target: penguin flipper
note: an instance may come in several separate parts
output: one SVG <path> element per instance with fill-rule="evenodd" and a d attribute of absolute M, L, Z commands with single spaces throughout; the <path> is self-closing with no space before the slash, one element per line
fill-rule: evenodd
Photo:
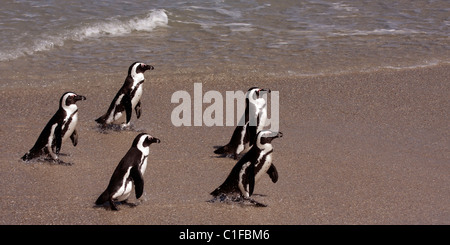
<path fill-rule="evenodd" d="M 61 148 L 62 142 L 62 125 L 60 124 L 58 124 L 55 129 L 54 135 L 55 145 L 56 146 L 55 153 L 58 154 L 59 154 Z M 53 144 L 52 141 L 51 144 Z"/>
<path fill-rule="evenodd" d="M 133 179 L 135 187 L 135 192 L 137 200 L 138 199 L 142 196 L 144 187 L 144 180 L 142 175 L 138 168 L 134 167 L 131 170 L 130 174 L 132 179 Z"/>
<path fill-rule="evenodd" d="M 244 171 L 243 172 L 242 176 L 240 172 L 239 177 L 241 179 L 242 183 L 241 183 L 244 189 L 243 191 L 241 188 L 241 192 L 243 196 L 244 197 L 248 197 L 252 195 L 254 190 L 255 182 L 255 164 L 249 161 L 242 165 L 243 170 L 242 168 L 241 172 Z M 240 162 L 236 163 L 239 164 L 239 163 Z"/>
<path fill-rule="evenodd" d="M 131 98 L 129 94 L 126 94 L 123 99 L 123 103 L 125 108 L 126 114 L 126 124 L 128 124 L 130 122 L 132 113 L 132 105 Z"/>
<path fill-rule="evenodd" d="M 78 137 L 77 130 L 75 129 L 70 137 L 71 140 L 73 144 L 73 146 L 77 146 L 78 142 Z"/>
<path fill-rule="evenodd" d="M 136 115 L 138 119 L 140 118 L 141 114 L 141 101 L 139 101 L 136 106 L 135 109 Z"/>
<path fill-rule="evenodd" d="M 255 184 L 255 164 L 253 163 L 251 163 L 248 169 L 249 191 L 249 195 L 250 197 L 253 193 Z"/>
<path fill-rule="evenodd" d="M 253 144 L 256 142 L 257 130 L 257 126 L 247 126 L 247 131 L 246 131 L 248 138 L 249 146 L 255 145 Z"/>
<path fill-rule="evenodd" d="M 277 170 L 274 165 L 275 164 L 271 164 L 271 165 L 267 171 L 267 173 L 271 179 L 273 183 L 276 183 L 278 180 L 278 174 Z"/>

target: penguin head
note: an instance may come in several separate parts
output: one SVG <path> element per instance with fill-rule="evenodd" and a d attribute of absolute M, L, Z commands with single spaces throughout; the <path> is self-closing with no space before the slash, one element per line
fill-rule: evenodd
<path fill-rule="evenodd" d="M 150 135 L 146 133 L 142 133 L 138 135 L 137 135 L 134 141 L 133 142 L 132 147 L 143 148 L 148 147 L 153 143 L 160 143 L 160 140 L 157 138 Z"/>
<path fill-rule="evenodd" d="M 270 93 L 272 91 L 269 89 L 262 89 L 258 87 L 253 87 L 249 89 L 246 95 L 246 104 L 248 107 L 249 103 L 256 105 L 257 105 L 258 108 L 264 106 L 266 102 L 265 102 L 264 98 L 260 97 L 262 94 L 262 92 L 266 92 Z"/>
<path fill-rule="evenodd" d="M 129 68 L 128 73 L 128 75 L 133 77 L 138 74 L 141 73 L 143 74 L 146 70 L 153 70 L 154 68 L 153 66 L 145 64 L 145 63 L 138 62 L 134 62 Z"/>
<path fill-rule="evenodd" d="M 86 97 L 72 92 L 65 92 L 60 99 L 60 107 L 67 109 L 73 107 L 76 109 L 76 104 L 76 102 L 82 100 L 86 100 Z M 71 105 L 75 105 L 75 106 L 73 106 Z"/>
<path fill-rule="evenodd" d="M 280 138 L 283 136 L 282 132 L 275 132 L 268 130 L 261 130 L 257 135 L 257 144 L 258 148 L 262 149 L 265 148 L 264 145 L 269 144 L 271 144 L 271 141 L 276 138 Z"/>
<path fill-rule="evenodd" d="M 260 93 L 262 92 L 266 92 L 270 93 L 272 91 L 269 89 L 262 89 L 258 87 L 252 87 L 248 90 L 247 95 L 248 96 L 246 97 L 251 98 L 255 100 L 259 98 L 260 97 Z"/>

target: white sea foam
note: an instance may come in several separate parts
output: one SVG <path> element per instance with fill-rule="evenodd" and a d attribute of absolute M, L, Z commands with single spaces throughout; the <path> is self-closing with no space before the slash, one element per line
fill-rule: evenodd
<path fill-rule="evenodd" d="M 396 29 L 376 29 L 372 30 L 339 30 L 339 32 L 334 32 L 328 35 L 333 36 L 359 36 L 378 35 L 405 35 L 421 33 L 421 32 L 415 30 L 407 29 L 402 30 Z"/>
<path fill-rule="evenodd" d="M 17 48 L 9 50 L 0 50 L 0 61 L 11 60 L 27 55 L 31 55 L 37 52 L 50 50 L 58 46 L 63 46 L 65 42 L 70 40 L 77 41 L 82 41 L 91 38 L 99 38 L 107 36 L 121 36 L 135 31 L 140 32 L 150 32 L 157 27 L 168 25 L 168 17 L 165 10 L 153 10 L 144 17 L 135 17 L 125 20 L 112 19 L 104 22 L 91 23 L 80 27 L 64 31 L 57 35 L 44 34 L 40 37 L 36 38 L 31 44 L 23 43 L 17 44 Z"/>
<path fill-rule="evenodd" d="M 232 23 L 223 25 L 229 27 L 231 31 L 236 32 L 242 32 L 253 31 L 254 29 L 251 24 L 247 23 Z"/>
<path fill-rule="evenodd" d="M 337 2 L 339 3 L 332 3 L 332 8 L 336 10 L 343 10 L 349 12 L 357 12 L 360 10 L 355 7 L 350 6 L 346 4 L 341 3 Z"/>

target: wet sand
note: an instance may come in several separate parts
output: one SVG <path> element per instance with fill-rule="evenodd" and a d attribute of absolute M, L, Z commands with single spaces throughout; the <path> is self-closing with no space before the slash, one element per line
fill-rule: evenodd
<path fill-rule="evenodd" d="M 32 75 L 1 74 L 1 78 L 10 85 L 1 89 L 0 137 L 2 144 L 0 151 L 1 224 L 237 224 L 450 224 L 450 182 L 449 87 L 450 67 L 444 65 L 435 67 L 323 76 L 285 77 L 260 75 L 220 74 L 185 72 L 162 72 L 157 70 L 147 74 L 142 101 L 142 116 L 138 121 L 133 113 L 132 119 L 134 131 L 100 133 L 93 120 L 104 113 L 124 78 L 123 72 L 118 74 L 82 73 L 62 77 L 47 75 L 45 71 Z M 255 85 L 280 92 L 280 129 L 285 137 L 273 141 L 274 148 L 273 159 L 279 173 L 279 181 L 274 185 L 266 175 L 256 186 L 254 199 L 269 205 L 263 208 L 207 202 L 212 197 L 208 194 L 224 181 L 235 162 L 230 158 L 218 158 L 213 152 L 215 146 L 227 143 L 235 127 L 174 127 L 171 122 L 171 112 L 178 104 L 169 103 L 174 91 L 184 90 L 193 95 L 193 84 L 197 82 L 202 83 L 203 91 L 216 90 L 224 95 L 226 91 L 245 90 Z M 161 139 L 161 143 L 151 146 L 143 196 L 135 207 L 121 205 L 118 213 L 94 206 L 94 202 L 105 188 L 114 169 L 129 148 L 133 139 L 142 130 Z M 73 91 L 86 96 L 88 100 L 79 102 L 78 147 L 73 147 L 69 141 L 63 144 L 60 158 L 75 165 L 62 166 L 45 163 L 24 163 L 18 159 L 31 148 L 44 126 L 57 109 L 59 98 L 66 91 Z M 27 81 L 56 81 L 47 87 L 17 85 Z"/>

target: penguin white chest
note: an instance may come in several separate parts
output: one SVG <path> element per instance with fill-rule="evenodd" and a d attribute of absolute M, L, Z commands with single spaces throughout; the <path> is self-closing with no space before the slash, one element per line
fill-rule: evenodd
<path fill-rule="evenodd" d="M 143 176 L 146 170 L 148 157 L 149 153 L 149 147 L 143 147 L 140 145 L 138 145 L 138 148 L 142 153 L 140 166 L 139 164 L 139 170 Z"/>
<path fill-rule="evenodd" d="M 65 117 L 64 123 L 65 121 L 65 126 L 67 129 L 66 133 L 63 136 L 62 141 L 64 141 L 71 136 L 75 129 L 78 121 L 78 113 L 77 111 L 72 114 L 73 115 L 68 115 L 66 119 Z M 65 128 L 61 129 L 64 130 L 65 130 Z"/>
<path fill-rule="evenodd" d="M 140 170 L 141 174 L 144 175 L 147 165 L 147 158 L 146 156 L 144 160 L 143 160 L 139 170 Z"/>
<path fill-rule="evenodd" d="M 259 171 L 256 173 L 255 178 L 255 182 L 259 181 L 262 175 L 266 173 L 270 167 L 272 163 L 272 154 L 270 153 L 266 155 L 266 153 L 264 152 L 262 152 L 255 167 L 257 168 L 259 167 L 258 165 L 262 164 L 262 165 Z M 264 159 L 262 159 L 265 154 L 265 158 L 263 162 L 260 162 Z"/>
<path fill-rule="evenodd" d="M 142 84 L 139 84 L 137 88 L 135 93 L 131 101 L 132 103 L 132 108 L 134 109 L 139 101 L 140 101 L 142 94 L 143 90 L 142 88 Z"/>
<path fill-rule="evenodd" d="M 119 201 L 123 201 L 127 199 L 130 195 L 132 190 L 132 182 L 128 180 L 129 174 L 130 176 L 131 167 L 129 167 L 127 171 L 123 177 L 122 183 L 118 190 L 117 191 L 112 197 L 114 199 Z"/>

